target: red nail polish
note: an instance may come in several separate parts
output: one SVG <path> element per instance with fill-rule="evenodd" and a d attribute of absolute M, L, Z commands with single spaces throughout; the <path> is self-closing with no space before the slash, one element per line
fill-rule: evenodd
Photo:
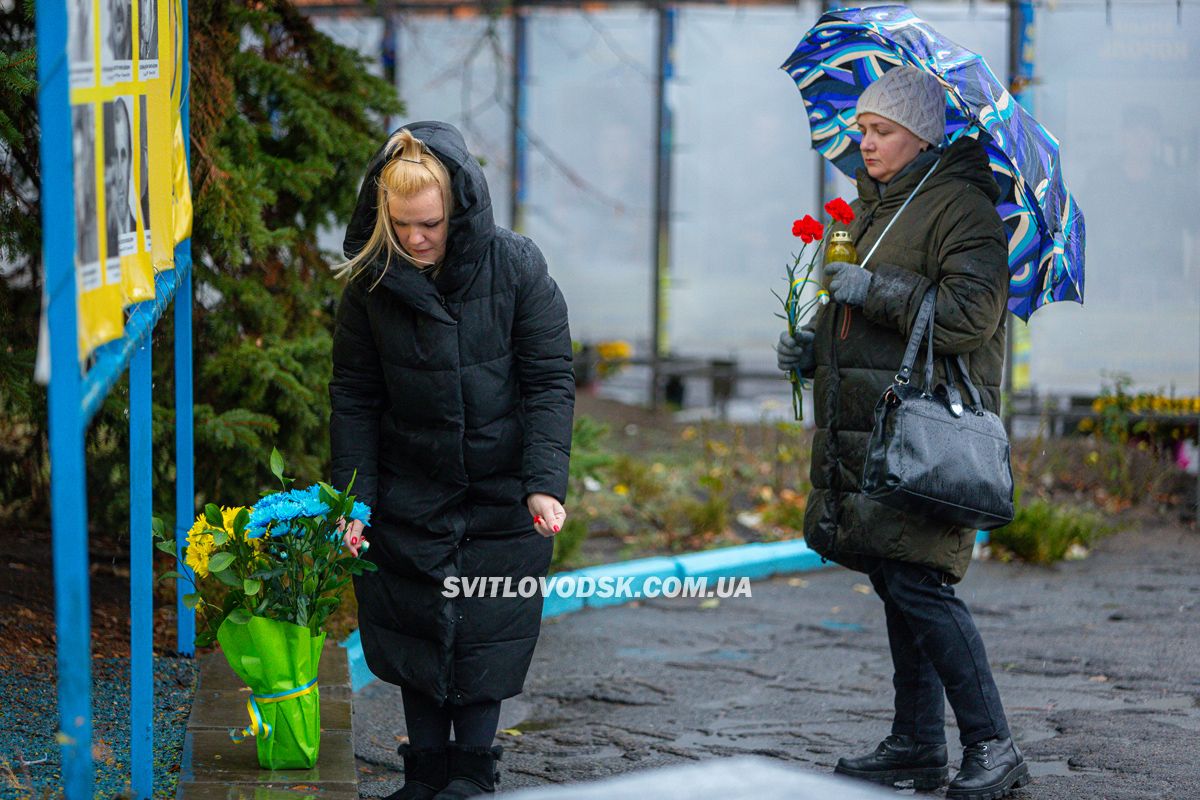
<path fill-rule="evenodd" d="M 359 543 L 359 539 L 356 537 L 352 537 L 350 541 L 351 545 L 356 545 Z"/>
<path fill-rule="evenodd" d="M 555 525 L 553 528 L 554 533 L 559 531 L 559 526 Z"/>

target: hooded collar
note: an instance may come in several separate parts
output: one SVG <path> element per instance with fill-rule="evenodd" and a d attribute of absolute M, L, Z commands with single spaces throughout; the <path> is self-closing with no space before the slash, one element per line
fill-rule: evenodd
<path fill-rule="evenodd" d="M 495 226 L 490 196 L 485 176 L 477 160 L 468 152 L 464 138 L 454 126 L 444 122 L 426 121 L 404 126 L 418 139 L 425 143 L 445 166 L 450 177 L 454 210 L 449 221 L 446 253 L 435 278 L 417 270 L 396 255 L 381 282 L 419 308 L 437 317 L 449 316 L 441 306 L 441 298 L 454 296 L 468 286 L 478 270 L 495 234 Z M 377 183 L 384 165 L 386 140 L 369 162 L 360 190 L 356 206 L 345 235 L 343 251 L 347 259 L 361 251 L 374 229 L 377 212 Z M 384 255 L 367 272 L 366 279 L 373 283 L 386 260 Z"/>
<path fill-rule="evenodd" d="M 870 177 L 865 168 L 860 168 L 856 175 L 859 198 L 868 207 L 877 205 L 882 209 L 899 207 L 920 182 L 935 158 L 939 161 L 937 168 L 922 187 L 922 191 L 953 180 L 964 181 L 978 187 L 994 202 L 999 199 L 1001 189 L 992 174 L 987 153 L 977 139 L 963 136 L 941 151 L 926 151 L 920 154 L 889 183 L 880 184 Z"/>

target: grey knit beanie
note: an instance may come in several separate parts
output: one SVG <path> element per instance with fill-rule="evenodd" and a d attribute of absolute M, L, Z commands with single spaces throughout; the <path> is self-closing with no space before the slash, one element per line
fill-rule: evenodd
<path fill-rule="evenodd" d="M 923 140 L 936 146 L 941 145 L 945 136 L 945 89 L 932 74 L 907 66 L 898 66 L 891 69 L 864 89 L 857 103 L 857 114 L 873 113 L 902 125 Z"/>

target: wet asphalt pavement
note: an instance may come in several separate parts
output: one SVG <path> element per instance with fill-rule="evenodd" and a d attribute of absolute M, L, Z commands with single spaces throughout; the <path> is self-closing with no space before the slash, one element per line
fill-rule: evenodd
<path fill-rule="evenodd" d="M 694 599 L 644 601 L 636 606 L 590 610 L 546 621 L 524 694 L 504 704 L 499 741 L 504 747 L 501 789 L 592 780 L 635 770 L 745 754 L 764 756 L 797 768 L 829 772 L 839 756 L 871 749 L 888 732 L 891 718 L 891 672 L 882 607 L 860 574 L 836 568 L 754 583 L 752 598 L 722 599 L 717 606 Z M 1100 542 L 1089 558 L 1046 568 L 986 561 L 975 563 L 957 590 L 971 608 L 984 639 L 1014 733 L 1030 764 L 1035 782 L 1012 797 L 1051 800 L 1074 798 L 1193 800 L 1200 793 L 1200 532 L 1162 526 L 1123 533 Z M 395 747 L 404 727 L 397 688 L 377 682 L 355 695 L 356 751 L 363 797 L 384 796 L 402 783 Z M 946 707 L 952 766 L 958 763 L 957 731 Z"/>

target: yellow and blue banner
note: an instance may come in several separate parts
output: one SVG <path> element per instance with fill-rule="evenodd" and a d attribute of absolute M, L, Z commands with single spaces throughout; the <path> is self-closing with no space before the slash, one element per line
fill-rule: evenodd
<path fill-rule="evenodd" d="M 155 297 L 154 273 L 173 268 L 176 223 L 173 217 L 174 149 L 174 121 L 178 116 L 178 92 L 172 97 L 172 84 L 179 84 L 178 0 L 68 0 L 68 56 L 74 163 L 75 229 L 80 359 L 85 359 L 97 346 L 124 336 L 124 308 Z"/>

